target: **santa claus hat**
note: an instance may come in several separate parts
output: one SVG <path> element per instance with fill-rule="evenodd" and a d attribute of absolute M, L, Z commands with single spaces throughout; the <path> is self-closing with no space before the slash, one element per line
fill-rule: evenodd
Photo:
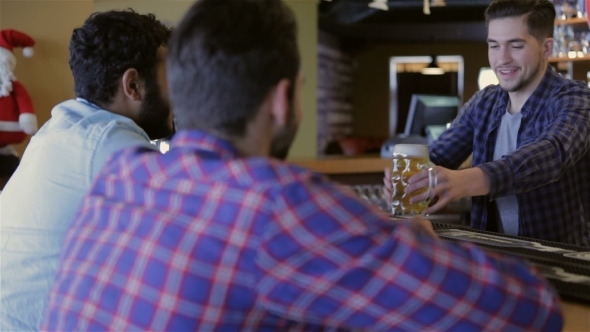
<path fill-rule="evenodd" d="M 0 30 L 0 50 L 3 48 L 13 53 L 13 48 L 19 47 L 23 48 L 22 52 L 25 57 L 31 57 L 33 54 L 33 48 L 35 41 L 28 35 L 22 32 L 16 30 L 10 29 L 6 29 L 4 30 Z"/>

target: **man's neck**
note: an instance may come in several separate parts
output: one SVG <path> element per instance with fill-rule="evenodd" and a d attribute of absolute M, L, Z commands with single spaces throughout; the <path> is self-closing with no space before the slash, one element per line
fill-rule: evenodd
<path fill-rule="evenodd" d="M 242 157 L 266 157 L 269 155 L 271 138 L 266 136 L 263 129 L 257 131 L 252 128 L 252 123 L 250 123 L 246 131 L 246 134 L 241 137 L 230 136 L 215 130 L 210 133 L 231 143 Z"/>
<path fill-rule="evenodd" d="M 230 139 L 230 141 L 238 151 L 242 157 L 264 157 L 268 156 L 268 152 L 270 147 L 264 149 L 264 145 L 259 141 L 258 137 L 250 136 L 246 135 L 245 137 L 237 139 Z"/>
<path fill-rule="evenodd" d="M 542 63 L 540 67 L 541 69 L 537 75 L 527 86 L 522 89 L 518 91 L 508 92 L 510 100 L 510 105 L 508 109 L 509 113 L 514 114 L 519 113 L 526 102 L 534 92 L 537 88 L 543 79 L 545 75 L 548 64 L 545 61 L 544 66 Z"/>

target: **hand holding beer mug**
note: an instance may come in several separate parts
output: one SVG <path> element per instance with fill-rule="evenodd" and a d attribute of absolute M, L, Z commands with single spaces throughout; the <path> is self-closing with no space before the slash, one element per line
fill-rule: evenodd
<path fill-rule="evenodd" d="M 393 147 L 392 169 L 391 176 L 392 189 L 391 198 L 391 212 L 393 216 L 400 217 L 404 217 L 422 215 L 427 208 L 434 194 L 434 189 L 436 185 L 436 176 L 434 172 L 434 164 L 429 161 L 428 148 L 426 145 L 414 144 L 398 144 Z M 424 188 L 417 190 L 410 194 L 405 194 L 405 189 L 408 185 L 408 179 L 413 175 L 424 170 L 428 170 L 428 186 Z M 424 195 L 426 192 L 425 199 L 417 202 L 411 203 L 409 198 L 419 195 Z"/>

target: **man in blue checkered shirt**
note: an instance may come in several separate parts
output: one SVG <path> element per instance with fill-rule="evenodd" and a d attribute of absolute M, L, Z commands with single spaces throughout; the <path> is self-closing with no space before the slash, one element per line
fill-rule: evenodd
<path fill-rule="evenodd" d="M 565 79 L 552 69 L 548 61 L 554 48 L 553 27 L 555 16 L 554 4 L 547 0 L 495 0 L 486 11 L 488 53 L 490 64 L 499 79 L 499 85 L 489 86 L 478 92 L 467 102 L 450 128 L 430 146 L 430 158 L 436 164 L 438 201 L 425 212 L 432 213 L 459 198 L 472 196 L 472 227 L 482 229 L 585 246 L 590 245 L 590 142 L 588 138 L 590 131 L 590 91 L 583 83 Z M 409 193 L 428 184 L 427 174 L 420 173 L 410 180 Z M 473 167 L 461 170 L 455 169 L 473 152 Z M 389 185 L 387 173 L 385 183 Z"/>

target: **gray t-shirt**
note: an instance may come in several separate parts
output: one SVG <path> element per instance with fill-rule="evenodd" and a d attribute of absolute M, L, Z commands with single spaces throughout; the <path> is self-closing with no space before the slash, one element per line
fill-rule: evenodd
<path fill-rule="evenodd" d="M 497 137 L 495 146 L 493 159 L 497 160 L 510 153 L 516 149 L 518 132 L 521 124 L 522 113 L 511 114 L 507 111 L 502 118 Z M 517 199 L 515 195 L 501 197 L 496 199 L 496 203 L 498 211 L 500 231 L 506 234 L 513 235 L 518 235 L 519 208 Z"/>

